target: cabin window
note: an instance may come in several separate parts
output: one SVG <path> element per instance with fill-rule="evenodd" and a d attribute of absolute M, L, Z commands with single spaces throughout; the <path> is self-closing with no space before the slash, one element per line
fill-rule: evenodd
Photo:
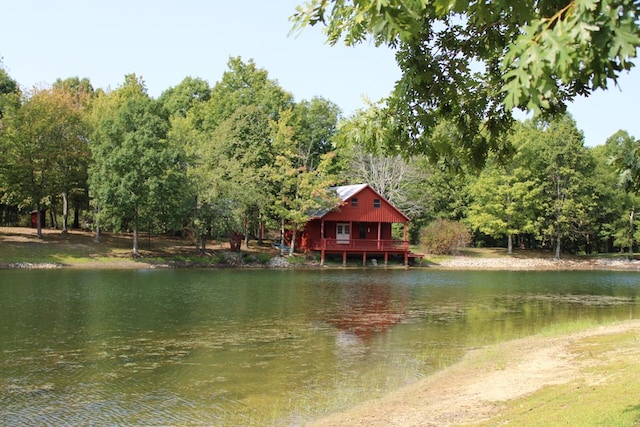
<path fill-rule="evenodd" d="M 358 198 L 355 197 L 351 199 L 351 207 L 357 207 L 358 205 Z"/>
<path fill-rule="evenodd" d="M 374 208 L 380 208 L 381 206 L 381 200 L 379 199 L 375 199 L 374 198 L 373 203 Z"/>

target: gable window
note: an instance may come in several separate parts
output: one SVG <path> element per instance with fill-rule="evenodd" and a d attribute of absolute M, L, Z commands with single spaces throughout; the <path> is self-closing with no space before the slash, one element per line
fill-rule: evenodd
<path fill-rule="evenodd" d="M 373 202 L 373 207 L 376 208 L 380 208 L 381 206 L 381 200 L 379 199 L 374 199 Z"/>
<path fill-rule="evenodd" d="M 351 198 L 351 207 L 357 207 L 358 205 L 358 198 L 354 197 L 355 198 Z"/>

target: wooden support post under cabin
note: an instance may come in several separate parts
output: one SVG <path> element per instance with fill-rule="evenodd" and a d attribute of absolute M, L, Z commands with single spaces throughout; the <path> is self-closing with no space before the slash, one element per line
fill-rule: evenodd
<path fill-rule="evenodd" d="M 366 267 L 366 251 L 363 251 L 363 267 Z"/>
<path fill-rule="evenodd" d="M 347 252 L 345 251 L 343 251 L 343 266 L 346 267 L 347 263 Z"/>
<path fill-rule="evenodd" d="M 405 252 L 404 255 L 404 263 L 407 268 L 409 264 L 408 261 L 409 257 L 408 256 L 408 252 Z"/>
<path fill-rule="evenodd" d="M 385 251 L 384 254 L 384 263 L 386 267 L 388 264 L 388 252 Z"/>
<path fill-rule="evenodd" d="M 320 265 L 323 266 L 325 265 L 325 251 L 323 248 L 321 251 L 321 261 Z"/>

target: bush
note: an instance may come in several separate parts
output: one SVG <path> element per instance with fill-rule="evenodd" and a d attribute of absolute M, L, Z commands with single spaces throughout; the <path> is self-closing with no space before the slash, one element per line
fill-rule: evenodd
<path fill-rule="evenodd" d="M 420 244 L 424 251 L 433 254 L 456 254 L 460 248 L 465 247 L 471 242 L 471 234 L 465 225 L 459 222 L 442 219 L 438 219 L 421 228 L 420 233 Z"/>
<path fill-rule="evenodd" d="M 270 261 L 272 257 L 270 254 L 261 252 L 257 254 L 257 260 L 262 264 L 266 264 Z"/>

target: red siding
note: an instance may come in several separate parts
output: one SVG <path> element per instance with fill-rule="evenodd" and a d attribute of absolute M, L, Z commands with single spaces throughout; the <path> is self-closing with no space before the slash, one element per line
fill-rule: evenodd
<path fill-rule="evenodd" d="M 327 214 L 322 218 L 326 221 L 363 222 L 403 223 L 407 223 L 407 218 L 387 201 L 370 188 L 366 186 L 363 190 L 356 194 L 350 199 L 346 200 L 344 204 L 337 210 Z M 374 208 L 374 199 L 380 199 L 380 208 Z M 351 201 L 354 197 L 358 199 L 357 207 L 352 207 Z"/>

